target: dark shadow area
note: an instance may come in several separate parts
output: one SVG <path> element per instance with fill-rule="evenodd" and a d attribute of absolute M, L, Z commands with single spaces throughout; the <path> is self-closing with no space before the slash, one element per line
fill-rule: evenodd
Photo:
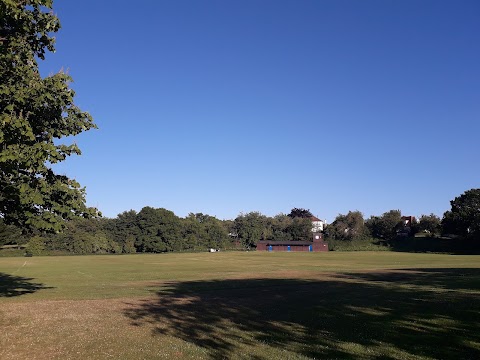
<path fill-rule="evenodd" d="M 32 282 L 33 278 L 29 278 L 6 274 L 4 273 L 0 273 L 0 297 L 13 297 L 33 293 L 39 290 L 52 288 L 50 287 L 45 287 L 43 284 L 39 283 Z"/>
<path fill-rule="evenodd" d="M 474 292 L 480 292 L 480 269 L 474 268 L 412 268 L 401 270 L 386 270 L 382 272 L 374 272 L 346 273 L 337 275 L 343 277 L 349 277 L 356 280 L 361 279 L 370 282 L 381 282 L 388 286 L 393 285 L 397 286 L 400 285 L 409 287 L 416 286 L 420 286 L 423 290 L 428 289 L 442 292 L 442 290 L 446 291 Z"/>
<path fill-rule="evenodd" d="M 480 254 L 480 240 L 478 239 L 447 238 L 431 237 L 400 237 L 387 243 L 394 251 L 403 252 L 411 252 L 424 253 L 428 252 L 439 253 L 444 253 L 462 255 L 476 255 Z"/>
<path fill-rule="evenodd" d="M 212 359 L 223 359 L 237 356 L 239 350 L 255 349 L 257 359 L 269 358 L 258 354 L 269 349 L 285 350 L 285 358 L 300 354 L 309 358 L 376 359 L 388 359 L 426 357 L 440 359 L 480 359 L 480 269 L 403 269 L 368 273 L 319 274 L 318 279 L 303 280 L 295 279 L 253 279 L 198 281 L 164 284 L 156 290 L 156 297 L 139 304 L 130 304 L 124 312 L 136 326 L 154 325 L 154 334 L 165 334 L 179 338 L 205 349 Z"/>

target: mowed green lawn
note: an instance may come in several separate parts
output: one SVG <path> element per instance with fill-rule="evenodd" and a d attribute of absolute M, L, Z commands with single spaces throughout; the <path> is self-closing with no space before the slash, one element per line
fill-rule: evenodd
<path fill-rule="evenodd" d="M 0 359 L 184 359 L 324 359 L 480 359 L 480 256 L 464 256 L 383 252 L 284 253 L 226 252 L 219 253 L 11 258 L 0 258 Z"/>

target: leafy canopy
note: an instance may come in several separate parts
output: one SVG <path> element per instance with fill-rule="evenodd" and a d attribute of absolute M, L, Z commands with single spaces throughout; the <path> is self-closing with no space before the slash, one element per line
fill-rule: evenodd
<path fill-rule="evenodd" d="M 393 240 L 397 235 L 397 230 L 402 229 L 402 216 L 400 210 L 391 210 L 384 213 L 380 216 L 373 216 L 366 221 L 365 224 L 368 229 L 373 237 L 382 239 L 387 240 Z"/>
<path fill-rule="evenodd" d="M 368 234 L 368 230 L 366 226 L 364 221 L 363 214 L 359 211 L 349 211 L 346 215 L 340 214 L 338 215 L 333 223 L 327 226 L 327 233 L 329 238 L 337 239 L 342 240 L 355 240 L 365 238 Z"/>
<path fill-rule="evenodd" d="M 470 189 L 454 199 L 450 202 L 451 206 L 451 210 L 446 212 L 442 220 L 443 230 L 446 233 L 475 238 L 480 238 L 480 189 Z"/>
<path fill-rule="evenodd" d="M 293 208 L 288 216 L 292 218 L 309 218 L 313 217 L 313 214 L 311 213 L 309 209 L 297 208 Z"/>
<path fill-rule="evenodd" d="M 1 0 L 0 5 L 0 216 L 6 223 L 19 225 L 29 229 L 38 229 L 48 231 L 60 231 L 64 225 L 62 221 L 78 217 L 89 217 L 99 215 L 96 209 L 85 207 L 85 190 L 78 182 L 63 175 L 54 174 L 51 165 L 65 160 L 67 156 L 81 153 L 79 148 L 74 144 L 59 144 L 58 140 L 96 127 L 90 115 L 80 110 L 74 103 L 75 92 L 69 86 L 72 80 L 64 71 L 42 79 L 38 67 L 38 60 L 44 60 L 47 51 L 54 52 L 55 38 L 51 35 L 59 30 L 60 24 L 58 19 L 51 11 L 53 3 L 51 0 Z"/>

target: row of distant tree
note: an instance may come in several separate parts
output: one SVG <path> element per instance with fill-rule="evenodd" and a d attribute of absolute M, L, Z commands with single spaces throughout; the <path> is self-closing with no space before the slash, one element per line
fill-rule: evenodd
<path fill-rule="evenodd" d="M 132 210 L 121 213 L 115 218 L 97 218 L 85 219 L 79 218 L 68 221 L 65 231 L 54 233 L 42 233 L 0 223 L 0 245 L 27 245 L 27 250 L 33 254 L 64 252 L 79 254 L 102 253 L 130 253 L 141 252 L 156 253 L 176 251 L 199 251 L 211 248 L 220 249 L 245 249 L 254 248 L 257 241 L 261 239 L 280 240 L 305 240 L 310 238 L 311 222 L 309 218 L 298 216 L 296 208 L 288 215 L 281 214 L 270 218 L 257 212 L 241 214 L 234 220 L 220 220 L 213 216 L 200 213 L 190 214 L 184 218 L 178 217 L 171 211 L 161 208 L 145 207 L 139 212 Z"/>
<path fill-rule="evenodd" d="M 480 189 L 472 189 L 467 191 L 463 194 L 451 201 L 451 209 L 445 213 L 442 219 L 435 214 L 423 215 L 411 222 L 407 223 L 403 217 L 400 210 L 391 210 L 379 216 L 373 216 L 365 220 L 361 212 L 357 211 L 351 211 L 344 215 L 341 214 L 336 217 L 335 221 L 326 228 L 326 236 L 330 238 L 341 240 L 350 240 L 361 239 L 367 237 L 371 237 L 388 241 L 396 238 L 400 235 L 413 235 L 419 233 L 423 233 L 433 237 L 442 235 L 460 237 L 466 239 L 480 239 Z"/>
<path fill-rule="evenodd" d="M 72 219 L 68 222 L 64 231 L 56 233 L 28 232 L 21 228 L 0 222 L 0 245 L 20 245 L 27 244 L 27 250 L 33 254 L 60 252 L 80 254 L 103 253 L 130 253 L 141 252 L 156 253 L 176 251 L 201 251 L 209 248 L 224 249 L 245 249 L 254 248 L 258 240 L 303 241 L 311 239 L 312 215 L 308 209 L 294 208 L 288 215 L 281 214 L 271 217 L 255 212 L 240 214 L 235 220 L 220 220 L 213 216 L 200 213 L 190 214 L 184 218 L 176 216 L 173 212 L 162 208 L 145 207 L 139 212 L 132 210 L 121 213 L 115 218 Z M 374 238 L 387 242 L 394 240 L 399 235 L 422 233 L 428 236 L 453 235 L 471 239 L 480 239 L 480 189 L 472 189 L 451 201 L 451 210 L 446 212 L 442 219 L 433 214 L 421 216 L 406 227 L 400 210 L 393 210 L 365 219 L 360 211 L 351 211 L 337 216 L 335 220 L 323 229 L 326 240 L 353 241 L 363 239 Z"/>
<path fill-rule="evenodd" d="M 338 215 L 333 223 L 327 226 L 325 233 L 326 237 L 332 239 L 350 241 L 368 238 L 374 238 L 389 241 L 401 236 L 412 236 L 418 233 L 423 233 L 429 236 L 439 236 L 443 232 L 441 219 L 436 214 L 425 215 L 421 215 L 419 219 L 415 219 L 407 224 L 405 217 L 403 217 L 400 210 L 391 210 L 379 216 L 373 216 L 365 220 L 363 214 L 358 211 L 351 211 L 344 215 L 342 214 Z M 409 216 L 407 221 L 411 221 Z"/>

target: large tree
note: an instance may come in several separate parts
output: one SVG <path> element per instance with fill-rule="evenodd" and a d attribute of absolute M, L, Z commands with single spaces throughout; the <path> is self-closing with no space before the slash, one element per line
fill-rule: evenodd
<path fill-rule="evenodd" d="M 147 206 L 140 211 L 137 216 L 138 225 L 140 230 L 135 246 L 141 252 L 158 252 L 177 251 L 182 250 L 183 246 L 181 236 L 181 220 L 171 211 L 161 208 L 158 209 Z"/>
<path fill-rule="evenodd" d="M 402 216 L 400 210 L 391 210 L 384 213 L 380 216 L 373 216 L 366 221 L 365 224 L 368 229 L 373 237 L 382 239 L 387 240 L 393 240 L 397 235 L 397 230 L 402 229 Z"/>
<path fill-rule="evenodd" d="M 264 234 L 265 226 L 267 221 L 267 217 L 262 214 L 258 212 L 252 212 L 245 214 L 240 214 L 235 220 L 235 232 L 245 248 L 249 248 L 255 246 L 258 240 L 265 240 L 263 236 Z"/>
<path fill-rule="evenodd" d="M 432 235 L 436 235 L 440 233 L 441 227 L 441 219 L 436 215 L 432 213 L 429 215 L 424 215 L 424 214 L 420 216 L 418 225 L 416 226 L 418 231 L 424 232 L 428 233 Z"/>
<path fill-rule="evenodd" d="M 339 214 L 333 223 L 327 226 L 326 230 L 327 230 L 328 237 L 341 240 L 354 240 L 363 238 L 367 236 L 368 232 L 363 216 L 363 214 L 359 211 L 349 211 L 347 215 Z"/>
<path fill-rule="evenodd" d="M 292 220 L 289 226 L 285 230 L 289 236 L 293 241 L 307 241 L 311 240 L 312 236 L 312 224 L 311 220 L 307 218 L 296 217 L 292 219 Z"/>
<path fill-rule="evenodd" d="M 222 221 L 213 216 L 201 213 L 190 213 L 186 218 L 181 220 L 181 226 L 183 249 L 190 249 L 225 248 L 230 240 L 227 229 L 222 222 Z"/>
<path fill-rule="evenodd" d="M 297 208 L 293 208 L 288 216 L 292 218 L 309 218 L 313 217 L 313 214 L 311 213 L 309 209 Z"/>
<path fill-rule="evenodd" d="M 60 139 L 77 134 L 95 127 L 90 115 L 80 110 L 74 103 L 75 92 L 70 88 L 71 77 L 63 72 L 42 78 L 39 71 L 38 60 L 44 60 L 47 51 L 54 52 L 55 37 L 51 36 L 59 30 L 60 24 L 58 19 L 51 10 L 53 5 L 51 0 L 1 0 L 0 6 L 0 216 L 6 223 L 19 225 L 27 229 L 37 229 L 49 231 L 57 231 L 61 229 L 65 220 L 81 217 L 89 217 L 97 215 L 96 209 L 85 206 L 85 190 L 78 182 L 65 176 L 54 173 L 51 166 L 66 159 L 69 155 L 80 154 L 80 149 L 74 144 L 64 144 Z"/>
<path fill-rule="evenodd" d="M 105 224 L 105 228 L 111 235 L 114 241 L 116 241 L 122 248 L 124 253 L 131 253 L 136 251 L 134 245 L 136 240 L 140 233 L 140 230 L 137 217 L 137 213 L 133 210 L 128 210 L 130 211 L 125 211 L 117 215 L 117 217 L 113 219 L 106 219 Z"/>
<path fill-rule="evenodd" d="M 480 189 L 472 189 L 467 191 L 450 202 L 451 204 L 451 211 L 446 211 L 442 220 L 443 233 L 455 234 L 462 236 L 480 238 Z"/>

